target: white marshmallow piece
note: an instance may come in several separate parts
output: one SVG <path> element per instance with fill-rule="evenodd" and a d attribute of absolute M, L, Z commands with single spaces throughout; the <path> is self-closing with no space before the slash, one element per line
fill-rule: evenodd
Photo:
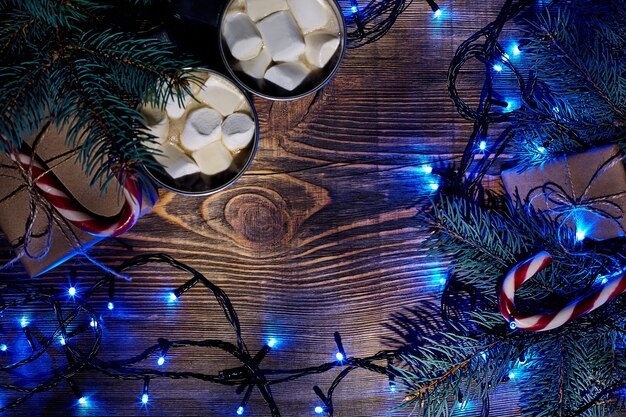
<path fill-rule="evenodd" d="M 263 43 L 260 35 L 251 19 L 245 13 L 237 12 L 228 14 L 225 18 L 223 28 L 223 35 L 232 56 L 238 60 L 248 60 L 254 58 L 260 53 Z"/>
<path fill-rule="evenodd" d="M 220 141 L 212 143 L 198 151 L 195 152 L 191 155 L 198 165 L 201 172 L 207 175 L 215 175 L 228 169 L 231 164 L 233 159 L 231 154 Z"/>
<path fill-rule="evenodd" d="M 281 11 L 271 15 L 259 22 L 257 26 L 270 53 L 274 61 L 280 62 L 289 61 L 297 61 L 304 52 L 305 46 L 302 35 L 291 15 L 288 11 Z"/>
<path fill-rule="evenodd" d="M 300 62 L 290 62 L 276 65 L 268 69 L 264 78 L 288 91 L 292 91 L 301 84 L 310 72 L 309 68 Z"/>
<path fill-rule="evenodd" d="M 221 130 L 222 118 L 221 114 L 214 110 L 209 108 L 201 108 L 192 112 L 188 117 L 183 131 L 181 137 L 181 143 L 184 149 L 191 152 L 196 151 L 204 147 L 213 142 L 220 140 L 221 136 Z"/>
<path fill-rule="evenodd" d="M 191 100 L 191 96 L 183 91 L 182 97 L 174 93 L 170 97 L 166 104 L 166 111 L 168 116 L 173 119 L 178 119 L 182 117 L 185 112 L 187 106 Z"/>
<path fill-rule="evenodd" d="M 236 89 L 236 87 L 226 84 L 226 82 L 220 81 L 217 77 L 211 76 L 197 95 L 196 98 L 203 103 L 220 112 L 224 117 L 236 111 L 245 102 L 245 98 L 241 92 Z"/>
<path fill-rule="evenodd" d="M 172 178 L 177 179 L 189 175 L 196 174 L 200 172 L 198 165 L 181 150 L 177 146 L 167 143 L 157 148 L 161 151 L 161 155 L 155 155 L 155 159 L 162 165 L 165 170 Z"/>
<path fill-rule="evenodd" d="M 248 75 L 254 78 L 259 79 L 263 79 L 265 73 L 272 61 L 272 58 L 267 48 L 264 47 L 260 54 L 256 57 L 251 60 L 245 61 L 240 61 L 239 65 L 242 71 Z"/>
<path fill-rule="evenodd" d="M 324 28 L 328 25 L 332 13 L 325 0 L 287 0 L 291 11 L 303 33 L 307 33 L 316 30 Z"/>
<path fill-rule="evenodd" d="M 284 10 L 288 10 L 288 6 L 285 0 L 246 0 L 247 13 L 250 18 L 256 22 L 278 11 Z"/>
<path fill-rule="evenodd" d="M 339 47 L 340 41 L 339 37 L 329 33 L 323 32 L 314 32 L 305 36 L 305 54 L 308 62 L 313 65 L 319 68 L 324 68 L 333 56 Z"/>
<path fill-rule="evenodd" d="M 224 145 L 232 152 L 236 152 L 248 146 L 255 134 L 255 124 L 251 117 L 242 113 L 233 113 L 225 119 L 222 125 L 222 130 L 223 136 L 222 140 Z"/>

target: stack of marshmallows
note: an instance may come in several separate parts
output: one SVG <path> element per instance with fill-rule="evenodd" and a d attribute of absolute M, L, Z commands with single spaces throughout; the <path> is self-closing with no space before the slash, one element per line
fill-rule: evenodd
<path fill-rule="evenodd" d="M 212 74 L 203 85 L 194 85 L 191 91 L 194 97 L 187 95 L 181 97 L 174 95 L 168 102 L 164 111 L 148 106 L 142 108 L 142 113 L 150 133 L 156 137 L 155 142 L 148 145 L 158 151 L 155 158 L 172 178 L 176 179 L 186 176 L 201 173 L 208 175 L 215 175 L 227 170 L 233 162 L 235 156 L 248 146 L 255 135 L 256 125 L 252 117 L 253 113 L 250 104 L 236 86 L 225 78 Z"/>
<path fill-rule="evenodd" d="M 222 34 L 231 54 L 238 62 L 237 67 L 246 74 L 256 79 L 264 79 L 288 91 L 292 91 L 302 84 L 309 74 L 317 69 L 324 68 L 340 46 L 339 23 L 336 15 L 331 8 L 327 0 L 235 0 L 225 16 L 222 28 Z"/>

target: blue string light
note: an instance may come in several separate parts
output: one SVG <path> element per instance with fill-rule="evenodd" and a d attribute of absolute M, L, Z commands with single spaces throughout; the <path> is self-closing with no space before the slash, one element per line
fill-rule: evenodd
<path fill-rule="evenodd" d="M 0 351 L 5 352 L 8 350 L 8 346 L 5 344 L 0 344 Z"/>
<path fill-rule="evenodd" d="M 441 9 L 436 9 L 438 10 L 434 11 L 433 17 L 436 18 L 437 18 L 441 17 L 443 13 Z"/>
<path fill-rule="evenodd" d="M 109 310 L 113 310 L 114 308 L 114 303 L 112 302 L 108 302 L 107 307 Z"/>
<path fill-rule="evenodd" d="M 422 172 L 426 174 L 432 174 L 433 170 L 433 167 L 429 165 L 426 165 L 422 167 Z"/>
<path fill-rule="evenodd" d="M 178 298 L 175 293 L 171 292 L 170 294 L 169 292 L 168 298 L 170 302 L 173 302 L 177 300 Z"/>
<path fill-rule="evenodd" d="M 500 64 L 495 64 L 494 63 L 493 68 L 496 72 L 501 72 L 503 70 L 503 66 Z"/>
<path fill-rule="evenodd" d="M 93 328 L 97 327 L 98 324 L 96 320 L 95 319 L 91 319 L 90 324 L 91 327 Z"/>
<path fill-rule="evenodd" d="M 28 326 L 29 324 L 29 320 L 28 322 L 27 318 L 23 317 L 20 322 L 21 327 L 24 328 Z"/>
<path fill-rule="evenodd" d="M 521 51 L 518 44 L 514 44 L 512 48 L 512 52 L 514 56 L 517 56 L 521 54 Z"/>
<path fill-rule="evenodd" d="M 83 396 L 78 399 L 78 403 L 83 406 L 86 406 L 88 402 L 86 397 Z"/>
<path fill-rule="evenodd" d="M 354 5 L 350 9 L 353 14 L 354 14 L 358 13 L 359 9 L 358 10 L 358 6 Z"/>
<path fill-rule="evenodd" d="M 149 401 L 149 395 L 146 393 L 144 393 L 141 398 L 142 405 L 143 403 L 144 405 L 148 403 Z"/>
<path fill-rule="evenodd" d="M 245 410 L 243 406 L 239 406 L 236 411 L 237 415 L 243 415 Z"/>
<path fill-rule="evenodd" d="M 437 191 L 439 189 L 439 185 L 436 183 L 429 183 L 428 186 L 432 191 Z"/>
<path fill-rule="evenodd" d="M 269 346 L 271 348 L 275 348 L 278 343 L 278 340 L 275 338 L 269 338 L 267 341 L 267 346 Z"/>
<path fill-rule="evenodd" d="M 322 414 L 324 412 L 324 408 L 320 406 L 316 406 L 314 409 L 314 412 L 317 414 Z"/>
<path fill-rule="evenodd" d="M 345 359 L 343 353 L 339 352 L 337 352 L 335 356 L 337 360 L 337 361 L 341 362 Z"/>
<path fill-rule="evenodd" d="M 164 365 L 165 361 L 165 358 L 162 356 L 160 356 L 157 361 L 157 365 L 160 366 Z"/>
<path fill-rule="evenodd" d="M 508 375 L 509 379 L 513 380 L 514 379 L 516 375 L 515 372 L 511 371 Z"/>
<path fill-rule="evenodd" d="M 511 322 L 510 322 L 509 326 L 511 330 L 515 330 L 517 328 L 517 324 L 513 321 Z"/>
<path fill-rule="evenodd" d="M 486 141 L 480 141 L 479 146 L 479 150 L 481 151 L 485 151 L 487 147 L 487 145 Z"/>
<path fill-rule="evenodd" d="M 65 346 L 66 345 L 66 341 L 64 337 L 62 335 L 59 339 L 59 344 L 60 342 L 61 346 Z"/>
<path fill-rule="evenodd" d="M 586 234 L 586 230 L 581 229 L 577 229 L 576 234 L 576 240 L 579 241 L 583 241 L 585 238 Z"/>
<path fill-rule="evenodd" d="M 75 296 L 77 292 L 75 287 L 70 287 L 68 290 L 68 294 L 72 297 L 74 297 Z"/>

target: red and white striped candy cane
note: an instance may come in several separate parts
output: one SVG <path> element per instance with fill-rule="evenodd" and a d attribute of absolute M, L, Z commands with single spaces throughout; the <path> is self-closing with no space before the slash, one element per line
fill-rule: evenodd
<path fill-rule="evenodd" d="M 125 202 L 120 213 L 112 217 L 106 217 L 90 212 L 72 197 L 64 185 L 50 172 L 46 173 L 46 169 L 41 164 L 26 153 L 22 151 L 11 155 L 11 160 L 18 161 L 25 170 L 31 170 L 36 185 L 47 200 L 68 222 L 87 232 L 96 236 L 109 237 L 120 235 L 133 227 L 145 208 L 144 197 L 141 187 L 134 178 L 127 176 L 122 187 Z M 149 195 L 147 200 L 152 204 L 156 201 L 156 193 L 154 192 Z"/>
<path fill-rule="evenodd" d="M 511 328 L 517 328 L 529 331 L 545 331 L 557 328 L 598 308 L 626 291 L 626 273 L 624 272 L 608 277 L 606 283 L 598 287 L 588 294 L 573 301 L 559 311 L 529 316 L 519 314 L 516 309 L 514 301 L 515 292 L 526 281 L 551 264 L 552 256 L 544 251 L 513 268 L 506 276 L 502 284 L 499 295 L 499 309 L 504 318 L 510 322 Z"/>

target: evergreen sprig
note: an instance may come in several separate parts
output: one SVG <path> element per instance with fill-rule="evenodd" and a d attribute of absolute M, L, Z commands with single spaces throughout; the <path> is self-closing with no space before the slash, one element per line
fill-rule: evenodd
<path fill-rule="evenodd" d="M 141 175 L 140 165 L 153 165 L 150 148 L 141 146 L 154 139 L 144 130 L 143 120 L 137 109 L 138 105 L 148 103 L 157 107 L 164 107 L 171 95 L 189 91 L 189 83 L 194 80 L 190 69 L 195 62 L 181 56 L 169 42 L 128 32 L 115 18 L 116 13 L 123 13 L 130 7 L 147 7 L 150 1 L 127 0 L 126 7 L 123 2 L 82 0 L 1 0 L 0 5 L 0 57 L 2 64 L 0 71 L 0 127 L 0 150 L 6 153 L 22 147 L 24 141 L 32 137 L 48 122 L 67 128 L 66 145 L 80 148 L 80 160 L 94 183 L 104 188 L 113 179 L 125 175 Z"/>

